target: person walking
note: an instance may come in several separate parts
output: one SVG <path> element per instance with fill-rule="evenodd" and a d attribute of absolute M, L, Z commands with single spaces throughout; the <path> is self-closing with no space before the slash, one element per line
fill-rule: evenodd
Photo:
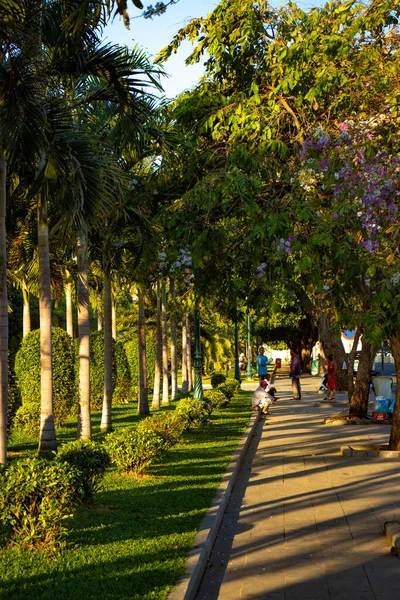
<path fill-rule="evenodd" d="M 327 380 L 327 385 L 328 391 L 325 400 L 335 400 L 336 398 L 337 381 L 336 376 L 336 365 L 333 360 L 333 355 L 327 355 L 327 371 L 328 375 Z"/>
<path fill-rule="evenodd" d="M 265 356 L 265 351 L 264 347 L 260 347 L 259 349 L 259 353 L 256 358 L 257 370 L 260 381 L 264 379 L 266 379 L 265 378 L 267 374 L 267 366 L 270 362 L 267 356 Z"/>
<path fill-rule="evenodd" d="M 292 381 L 292 388 L 293 396 L 290 400 L 301 400 L 301 388 L 300 384 L 301 366 L 301 362 L 300 358 L 296 352 L 293 349 L 290 354 L 291 354 L 290 377 Z"/>

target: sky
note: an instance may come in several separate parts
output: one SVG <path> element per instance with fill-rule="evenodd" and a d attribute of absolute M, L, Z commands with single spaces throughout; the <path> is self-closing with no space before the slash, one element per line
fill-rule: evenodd
<path fill-rule="evenodd" d="M 131 19 L 130 30 L 126 29 L 121 18 L 117 17 L 105 28 L 103 37 L 105 41 L 122 44 L 126 44 L 130 46 L 137 44 L 146 50 L 150 56 L 155 57 L 161 49 L 169 43 L 178 30 L 187 24 L 192 18 L 206 16 L 217 6 L 219 0 L 179 0 L 176 4 L 169 6 L 163 15 L 147 19 L 140 17 L 140 12 L 129 0 L 128 5 Z M 169 73 L 169 78 L 163 78 L 162 83 L 167 98 L 173 98 L 184 90 L 193 88 L 203 72 L 203 67 L 201 63 L 193 65 L 185 66 L 185 60 L 190 53 L 192 47 L 190 43 L 184 42 L 177 54 L 172 56 L 164 66 L 165 71 Z M 321 5 L 324 0 L 298 0 L 297 4 L 304 10 L 314 5 Z M 155 5 L 157 0 L 150 1 L 142 0 L 146 8 L 150 4 Z M 277 5 L 282 5 L 286 2 L 273 2 Z"/>
<path fill-rule="evenodd" d="M 164 14 L 160 16 L 156 16 L 152 19 L 136 18 L 140 13 L 130 1 L 128 5 L 131 19 L 130 30 L 126 29 L 121 18 L 117 17 L 105 28 L 103 39 L 110 42 L 132 45 L 137 44 L 147 50 L 150 56 L 155 57 L 160 50 L 168 44 L 179 29 L 187 24 L 192 18 L 206 16 L 211 12 L 218 3 L 217 0 L 180 0 L 176 4 L 169 6 Z M 203 72 L 203 68 L 201 64 L 185 66 L 184 62 L 186 57 L 190 54 L 192 46 L 188 43 L 184 43 L 177 54 L 172 56 L 164 65 L 164 69 L 170 74 L 170 78 L 163 78 L 162 83 L 167 97 L 172 98 L 183 91 L 193 87 Z M 155 5 L 158 0 L 151 2 L 143 2 L 146 8 L 149 4 Z"/>

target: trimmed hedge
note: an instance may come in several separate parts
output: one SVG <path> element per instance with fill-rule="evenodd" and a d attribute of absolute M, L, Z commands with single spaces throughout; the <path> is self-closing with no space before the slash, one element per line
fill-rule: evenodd
<path fill-rule="evenodd" d="M 76 401 L 75 366 L 73 340 L 62 328 L 52 327 L 53 365 L 53 391 L 54 413 L 56 424 L 63 424 L 67 419 Z M 22 408 L 33 402 L 40 406 L 41 398 L 40 363 L 40 330 L 34 330 L 25 336 L 16 355 L 15 364 L 15 371 L 19 390 L 21 394 Z"/>

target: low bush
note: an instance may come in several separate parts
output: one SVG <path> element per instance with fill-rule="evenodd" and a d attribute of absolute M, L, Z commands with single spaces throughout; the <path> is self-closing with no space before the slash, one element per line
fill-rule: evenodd
<path fill-rule="evenodd" d="M 35 401 L 27 401 L 20 406 L 16 412 L 14 420 L 14 427 L 23 430 L 28 435 L 37 437 L 39 433 L 40 427 L 41 405 Z"/>
<path fill-rule="evenodd" d="M 35 458 L 30 458 L 22 461 L 18 461 L 0 470 L 0 522 L 11 529 L 11 543 L 20 547 L 53 550 L 62 543 L 65 533 L 63 522 L 72 512 L 74 497 L 74 480 L 76 476 L 74 469 L 66 465 L 56 464 L 43 459 Z"/>
<path fill-rule="evenodd" d="M 204 393 L 204 400 L 206 404 L 206 409 L 209 415 L 216 409 L 221 408 L 228 405 L 229 401 L 224 393 L 218 389 L 213 389 L 211 390 L 206 390 Z"/>
<path fill-rule="evenodd" d="M 228 377 L 230 378 L 227 378 L 226 382 L 230 384 L 235 386 L 235 391 L 237 392 L 241 387 L 241 383 L 236 379 L 232 377 Z"/>
<path fill-rule="evenodd" d="M 60 447 L 56 456 L 55 461 L 60 464 L 66 463 L 75 468 L 75 503 L 91 504 L 97 491 L 100 489 L 102 480 L 105 474 L 106 469 L 110 464 L 110 457 L 105 447 L 99 444 L 88 441 L 78 440 L 64 444 Z"/>
<path fill-rule="evenodd" d="M 226 382 L 217 386 L 217 390 L 221 391 L 226 397 L 229 401 L 231 401 L 237 391 L 237 383 L 239 383 L 235 380 L 229 380 L 229 378 Z"/>
<path fill-rule="evenodd" d="M 191 427 L 199 427 L 207 421 L 207 415 L 206 404 L 203 400 L 188 398 L 186 398 L 179 401 L 175 410 L 176 417 L 182 422 L 184 429 L 187 429 Z"/>
<path fill-rule="evenodd" d="M 181 439 L 184 428 L 183 422 L 176 416 L 174 412 L 169 412 L 165 413 L 157 414 L 141 421 L 136 428 L 139 434 L 143 434 L 148 431 L 152 431 L 161 438 L 163 444 L 162 449 L 166 450 L 177 444 Z"/>
<path fill-rule="evenodd" d="M 133 473 L 137 476 L 150 465 L 160 458 L 163 447 L 163 441 L 161 437 L 153 431 L 149 430 L 138 431 L 137 428 L 128 428 L 114 432 L 106 436 L 105 446 L 110 455 L 112 462 L 120 472 Z"/>
<path fill-rule="evenodd" d="M 224 383 L 226 380 L 226 376 L 222 373 L 217 373 L 219 372 L 215 373 L 211 376 L 211 384 L 212 388 L 216 388 L 219 384 Z"/>

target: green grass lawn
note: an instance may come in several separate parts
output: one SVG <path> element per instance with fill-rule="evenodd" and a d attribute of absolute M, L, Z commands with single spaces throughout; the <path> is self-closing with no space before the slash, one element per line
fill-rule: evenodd
<path fill-rule="evenodd" d="M 104 599 L 109 598 L 128 599 L 164 599 L 183 573 L 186 556 L 202 519 L 210 504 L 231 457 L 248 423 L 251 410 L 250 392 L 240 391 L 229 407 L 211 416 L 211 425 L 185 432 L 183 443 L 173 449 L 139 481 L 118 475 L 114 470 L 107 473 L 102 491 L 96 496 L 96 505 L 91 509 L 80 509 L 68 523 L 68 547 L 51 556 L 38 551 L 9 550 L 3 547 L 0 551 L 0 600 L 27 599 Z M 114 408 L 113 423 L 115 428 L 128 426 L 137 421 L 136 408 L 131 405 L 120 405 Z M 36 442 L 15 436 L 9 448 L 12 453 L 33 454 L 38 446 Z M 75 438 L 75 423 L 59 431 L 59 443 Z M 99 428 L 100 414 L 93 414 L 94 439 L 101 439 Z M 16 460 L 18 455 L 11 454 L 11 460 Z M 174 404 L 163 410 L 174 410 Z"/>

